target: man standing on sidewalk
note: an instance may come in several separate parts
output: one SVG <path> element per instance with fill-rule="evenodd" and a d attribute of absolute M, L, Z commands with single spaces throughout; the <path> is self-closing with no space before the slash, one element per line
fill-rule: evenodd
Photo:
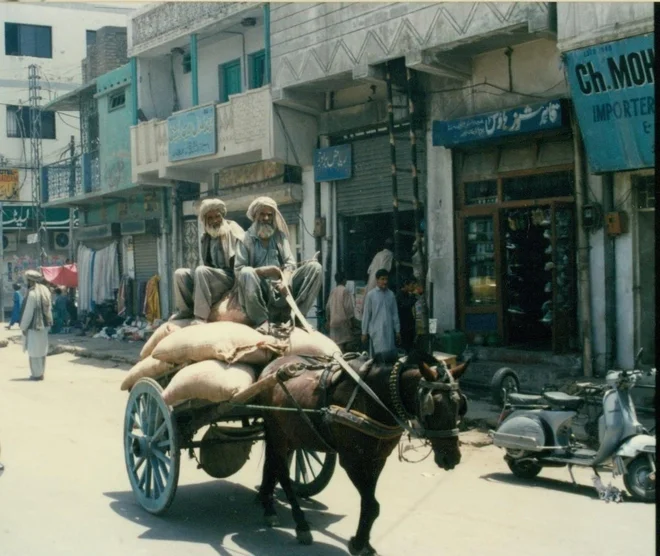
<path fill-rule="evenodd" d="M 400 332 L 400 325 L 396 300 L 394 293 L 388 289 L 389 272 L 383 268 L 376 272 L 376 288 L 371 290 L 366 296 L 364 304 L 362 324 L 362 342 L 370 341 L 370 353 L 372 357 L 380 357 L 387 361 L 395 360 L 397 355 L 396 346 L 401 341 Z"/>
<path fill-rule="evenodd" d="M 43 380 L 45 371 L 45 365 L 48 348 L 48 332 L 53 323 L 50 292 L 43 283 L 43 277 L 38 271 L 29 270 L 25 273 L 28 289 L 21 315 L 20 326 L 24 336 L 24 351 L 28 351 L 31 373 L 30 380 Z"/>

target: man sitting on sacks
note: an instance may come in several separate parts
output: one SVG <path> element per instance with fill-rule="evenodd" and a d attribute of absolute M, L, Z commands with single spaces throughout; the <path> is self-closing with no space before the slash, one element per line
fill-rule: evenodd
<path fill-rule="evenodd" d="M 239 242 L 243 239 L 245 232 L 235 221 L 225 220 L 227 209 L 225 203 L 218 198 L 206 199 L 201 203 L 199 211 L 199 225 L 204 230 L 200 242 L 200 265 L 193 270 L 182 268 L 175 271 L 174 279 L 175 285 L 175 305 L 178 312 L 170 320 L 186 319 L 194 317 L 198 323 L 207 321 L 213 304 L 219 301 L 223 295 L 233 287 L 235 279 L 233 265 Z"/>
<path fill-rule="evenodd" d="M 269 333 L 269 315 L 272 320 L 278 309 L 285 307 L 288 286 L 299 309 L 304 316 L 311 308 L 321 287 L 322 273 L 321 265 L 315 261 L 308 261 L 296 269 L 296 262 L 290 248 L 288 226 L 277 207 L 277 203 L 269 197 L 259 197 L 250 204 L 246 215 L 253 223 L 238 246 L 235 261 L 235 267 L 239 300 L 242 309 L 261 332 Z"/>

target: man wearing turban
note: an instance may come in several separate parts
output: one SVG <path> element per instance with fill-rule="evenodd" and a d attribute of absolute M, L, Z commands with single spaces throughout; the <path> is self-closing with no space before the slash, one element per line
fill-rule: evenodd
<path fill-rule="evenodd" d="M 269 323 L 269 309 L 286 306 L 285 298 L 288 286 L 299 309 L 304 315 L 310 310 L 321 287 L 322 273 L 321 265 L 316 261 L 308 261 L 296 269 L 296 261 L 290 248 L 288 227 L 274 200 L 268 197 L 259 197 L 252 202 L 247 211 L 247 216 L 253 223 L 238 246 L 235 263 L 239 300 L 243 310 L 259 329 L 267 330 Z"/>
<path fill-rule="evenodd" d="M 238 244 L 244 235 L 244 231 L 236 222 L 225 219 L 227 211 L 225 204 L 221 199 L 204 199 L 199 208 L 199 228 L 204 231 L 200 238 L 199 251 L 200 265 L 194 269 L 177 269 L 174 276 L 175 304 L 177 312 L 172 319 L 194 318 L 204 323 L 208 318 L 212 307 L 234 284 L 234 275 L 233 266 Z"/>
<path fill-rule="evenodd" d="M 29 270 L 24 273 L 28 289 L 21 311 L 20 326 L 24 336 L 24 351 L 28 352 L 31 375 L 29 379 L 39 381 L 44 379 L 46 358 L 48 350 L 48 332 L 53 323 L 50 291 L 43 283 L 43 276 L 39 271 Z"/>

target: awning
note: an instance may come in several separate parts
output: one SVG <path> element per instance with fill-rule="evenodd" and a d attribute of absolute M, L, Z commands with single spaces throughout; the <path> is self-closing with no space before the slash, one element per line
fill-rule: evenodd
<path fill-rule="evenodd" d="M 42 107 L 42 110 L 47 111 L 80 111 L 79 96 L 88 91 L 93 93 L 96 88 L 96 81 L 95 79 L 91 81 L 59 96 Z"/>
<path fill-rule="evenodd" d="M 78 287 L 78 280 L 77 265 L 75 264 L 68 265 L 41 267 L 42 274 L 47 281 L 57 286 L 74 287 Z"/>

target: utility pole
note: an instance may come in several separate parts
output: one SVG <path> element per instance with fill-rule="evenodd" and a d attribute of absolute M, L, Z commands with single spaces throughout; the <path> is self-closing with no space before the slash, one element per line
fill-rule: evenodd
<path fill-rule="evenodd" d="M 70 192 L 70 198 L 75 197 L 76 171 L 75 148 L 75 138 L 73 134 L 70 137 L 69 149 L 70 159 L 70 182 L 69 186 Z M 73 241 L 74 219 L 74 214 L 75 208 L 70 206 L 69 211 L 69 251 L 68 249 L 70 263 L 73 264 L 74 260 L 74 245 Z"/>
<path fill-rule="evenodd" d="M 42 197 L 41 192 L 42 143 L 42 122 L 40 102 L 42 98 L 40 93 L 42 88 L 39 84 L 40 77 L 37 72 L 37 65 L 31 64 L 28 69 L 29 100 L 30 112 L 30 133 L 31 167 L 32 203 L 34 214 L 34 225 L 37 236 L 37 255 L 42 267 L 45 263 L 44 250 L 42 244 L 42 226 L 44 222 L 43 213 L 41 202 Z"/>

